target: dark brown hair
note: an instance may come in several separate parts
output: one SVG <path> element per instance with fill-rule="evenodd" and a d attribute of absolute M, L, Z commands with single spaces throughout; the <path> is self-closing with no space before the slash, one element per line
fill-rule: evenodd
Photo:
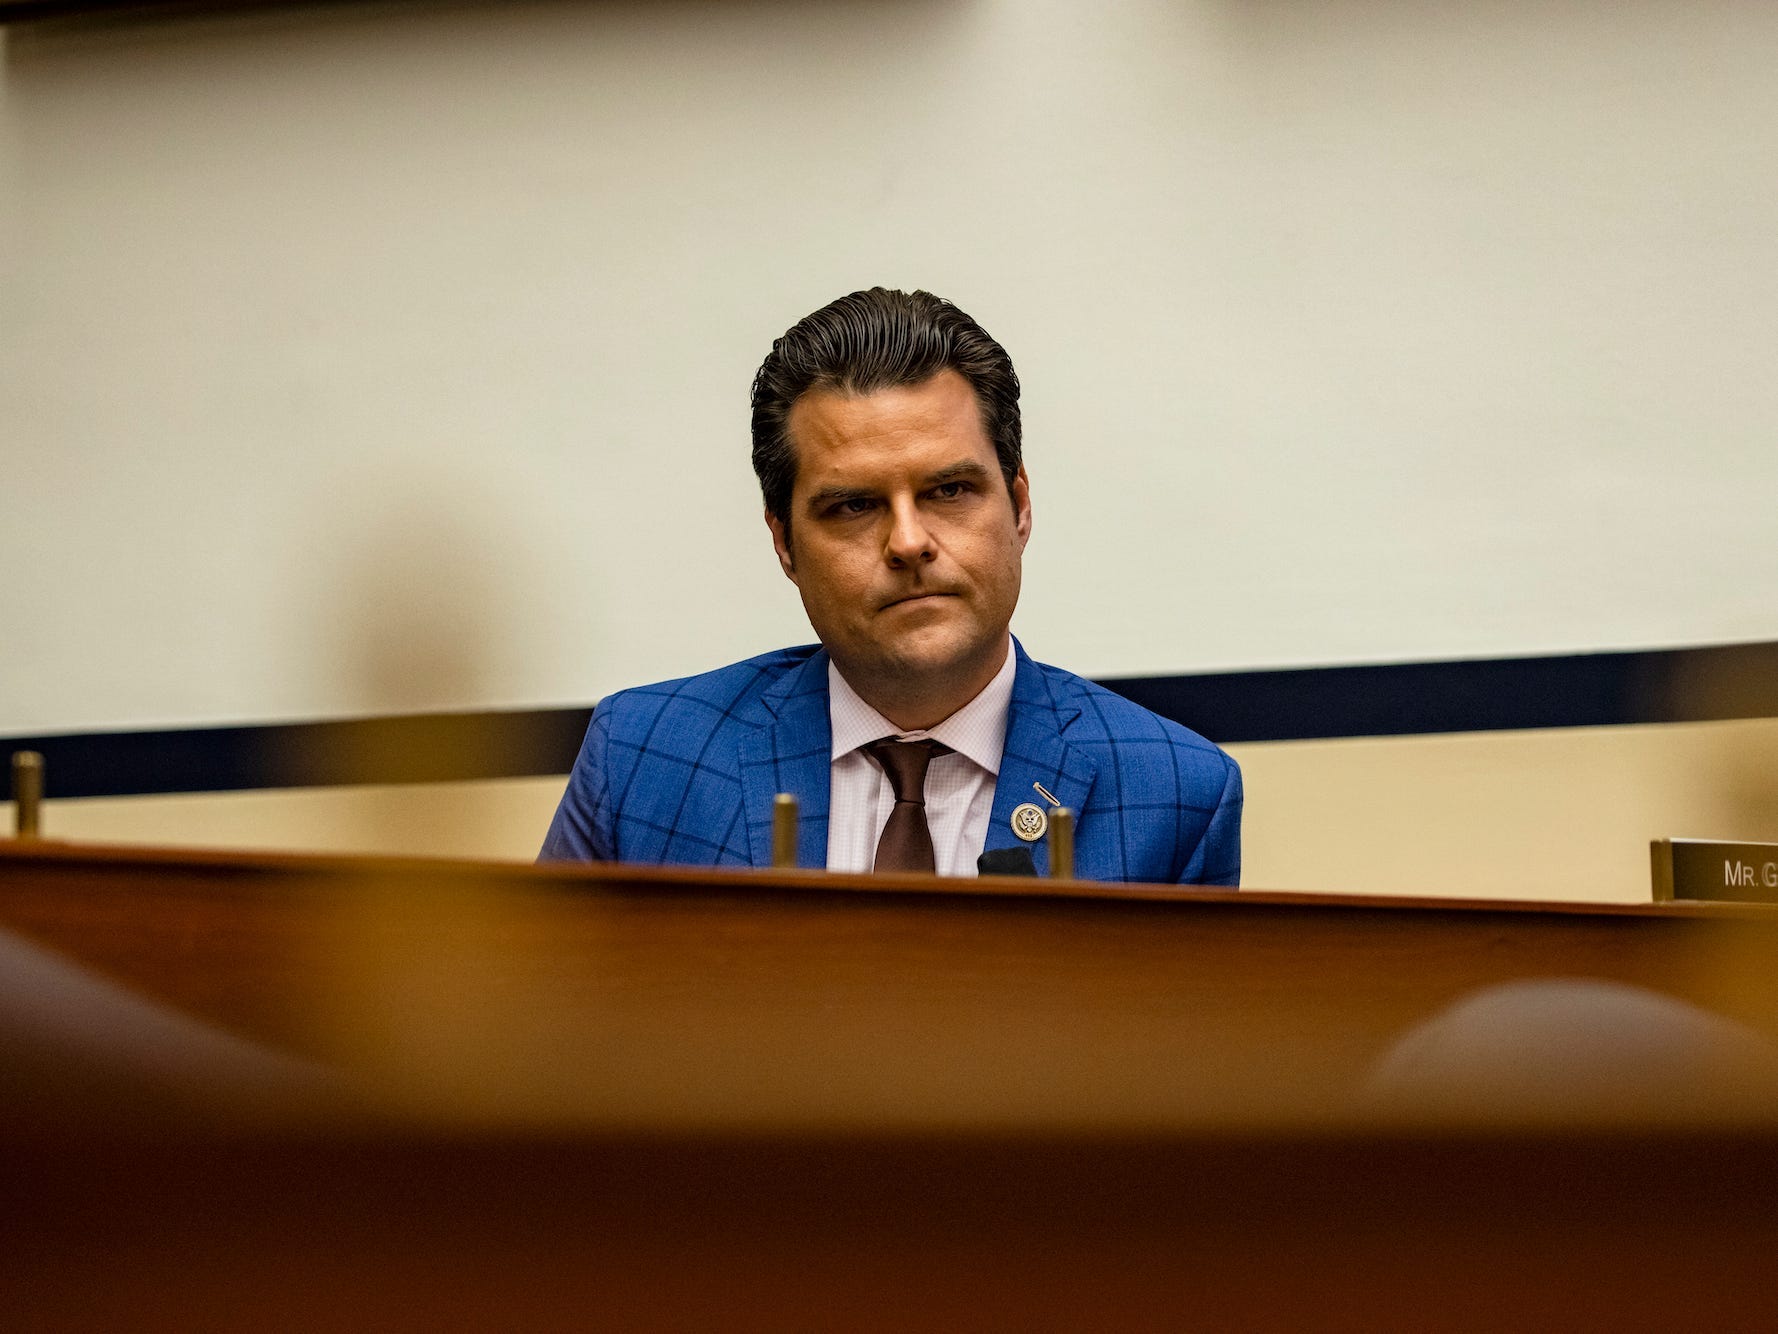
<path fill-rule="evenodd" d="M 847 295 L 805 317 L 777 340 L 757 373 L 752 386 L 752 459 L 767 510 L 788 527 L 790 500 L 796 476 L 796 457 L 786 424 L 795 401 L 812 389 L 863 395 L 886 389 L 920 384 L 950 368 L 970 382 L 979 404 L 984 431 L 993 446 L 1010 495 L 1022 458 L 1019 382 L 1006 351 L 967 314 L 948 301 L 925 291 L 905 292 L 877 287 Z"/>

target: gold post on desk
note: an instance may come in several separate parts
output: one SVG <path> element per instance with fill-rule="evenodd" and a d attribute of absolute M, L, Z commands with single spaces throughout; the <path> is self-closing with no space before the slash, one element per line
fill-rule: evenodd
<path fill-rule="evenodd" d="M 794 794 L 780 793 L 774 797 L 772 833 L 772 867 L 777 868 L 794 868 L 797 864 L 798 820 L 798 804 Z"/>
<path fill-rule="evenodd" d="M 12 755 L 12 789 L 15 806 L 15 835 L 20 841 L 40 837 L 41 827 L 41 804 L 43 792 L 44 760 L 40 753 L 33 751 L 19 751 Z"/>
<path fill-rule="evenodd" d="M 1065 879 L 1074 879 L 1074 813 L 1069 807 L 1055 806 L 1048 812 L 1050 860 L 1050 878 Z"/>

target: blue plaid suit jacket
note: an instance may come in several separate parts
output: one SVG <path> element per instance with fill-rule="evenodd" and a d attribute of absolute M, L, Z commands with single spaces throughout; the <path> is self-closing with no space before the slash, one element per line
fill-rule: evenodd
<path fill-rule="evenodd" d="M 822 868 L 828 841 L 831 746 L 826 653 L 816 645 L 770 653 L 702 675 L 616 693 L 599 703 L 542 850 L 542 860 L 598 860 L 712 866 L 768 866 L 774 794 L 791 792 L 800 802 L 799 866 Z M 1040 783 L 1076 813 L 1076 874 L 1086 880 L 1237 885 L 1240 871 L 1241 775 L 1232 758 L 1198 735 L 1076 675 L 1032 661 L 1015 641 L 1016 671 L 1004 751 L 985 848 L 1020 846 L 1010 827 L 1011 810 L 1026 801 L 1047 805 L 1032 786 Z M 1040 872 L 1048 873 L 1046 840 L 1030 846 Z"/>

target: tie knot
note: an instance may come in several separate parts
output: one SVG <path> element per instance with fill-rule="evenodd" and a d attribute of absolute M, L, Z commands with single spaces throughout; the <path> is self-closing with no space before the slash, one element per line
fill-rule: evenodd
<path fill-rule="evenodd" d="M 862 747 L 881 767 L 889 779 L 896 801 L 923 805 L 925 777 L 930 760 L 937 755 L 951 753 L 950 748 L 935 740 L 901 741 L 891 737 L 884 737 Z"/>

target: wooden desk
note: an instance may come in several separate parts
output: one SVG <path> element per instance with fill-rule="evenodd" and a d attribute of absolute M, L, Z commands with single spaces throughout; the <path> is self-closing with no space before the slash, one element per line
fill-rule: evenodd
<path fill-rule="evenodd" d="M 30 1327 L 499 1328 L 1771 1328 L 1778 1319 L 1778 1133 L 1768 1126 L 1460 1127 L 1373 1122 L 1340 1111 L 1366 1064 L 1405 1028 L 1474 988 L 1514 978 L 1581 975 L 1636 982 L 1772 1029 L 1778 988 L 1778 912 L 1708 905 L 1570 908 L 1000 883 L 579 868 L 569 869 L 44 847 L 0 849 L 0 924 L 188 1012 L 349 1065 L 384 1093 L 394 1120 L 249 1134 L 40 1133 L 0 1156 L 0 1289 Z"/>
<path fill-rule="evenodd" d="M 380 1073 L 421 1090 L 427 1103 L 529 1124 L 614 1127 L 1133 1130 L 1323 1120 L 1387 1045 L 1413 1024 L 1482 986 L 1527 977 L 1583 976 L 1633 982 L 1778 1033 L 1778 911 L 1760 906 L 1673 904 L 1614 907 L 1420 901 L 1030 882 L 611 867 L 537 868 L 518 865 L 0 845 L 0 924 L 152 996 L 242 1033 Z"/>

